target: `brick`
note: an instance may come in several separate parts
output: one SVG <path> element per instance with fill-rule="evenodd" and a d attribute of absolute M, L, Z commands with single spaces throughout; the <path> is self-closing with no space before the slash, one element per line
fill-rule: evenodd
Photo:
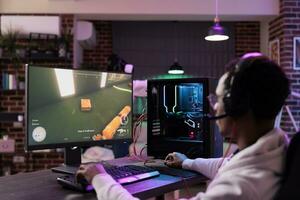
<path fill-rule="evenodd" d="M 16 104 L 16 102 L 12 101 L 6 101 L 1 103 L 3 104 L 1 105 L 6 106 L 15 106 Z"/>
<path fill-rule="evenodd" d="M 64 163 L 64 161 L 62 158 L 61 160 L 55 159 L 56 160 L 52 160 L 52 164 L 56 166 L 57 166 Z"/>
<path fill-rule="evenodd" d="M 295 1 L 283 1 L 283 7 L 286 8 L 284 7 L 288 7 L 292 8 L 297 6 L 297 2 Z"/>
<path fill-rule="evenodd" d="M 107 59 L 110 54 L 111 56 L 112 50 L 112 37 L 111 22 L 109 21 L 93 21 L 95 27 L 97 32 L 97 35 L 96 35 L 98 43 L 94 50 L 84 50 L 83 61 L 85 63 L 93 63 L 102 66 L 107 66 Z M 103 59 L 98 59 L 104 55 L 107 58 Z"/>
<path fill-rule="evenodd" d="M 292 8 L 290 7 L 284 7 L 280 9 L 280 11 L 281 13 L 290 12 L 292 11 Z"/>
<path fill-rule="evenodd" d="M 52 153 L 51 154 L 47 154 L 46 157 L 46 158 L 53 159 L 57 159 L 62 158 L 62 155 L 64 154 Z"/>
<path fill-rule="evenodd" d="M 38 163 L 41 164 L 51 164 L 51 160 L 39 160 Z"/>
<path fill-rule="evenodd" d="M 3 102 L 8 100 L 8 97 L 6 96 L 2 96 L 4 95 L 0 96 L 0 101 Z"/>
<path fill-rule="evenodd" d="M 23 107 L 14 107 L 10 109 L 10 111 L 15 112 L 22 112 L 24 110 Z"/>
<path fill-rule="evenodd" d="M 23 101 L 24 97 L 20 96 L 12 96 L 8 98 L 11 100 L 14 101 Z"/>
<path fill-rule="evenodd" d="M 32 153 L 32 158 L 35 159 L 40 158 L 38 159 L 42 158 L 45 158 L 45 154 L 41 153 L 34 153 L 33 155 Z"/>
<path fill-rule="evenodd" d="M 285 29 L 297 29 L 297 25 L 295 24 L 284 24 L 283 27 Z"/>
<path fill-rule="evenodd" d="M 236 52 L 236 56 L 240 56 L 245 53 L 247 52 L 254 51 L 259 51 L 259 23 L 257 22 L 238 22 L 235 24 L 235 28 Z"/>

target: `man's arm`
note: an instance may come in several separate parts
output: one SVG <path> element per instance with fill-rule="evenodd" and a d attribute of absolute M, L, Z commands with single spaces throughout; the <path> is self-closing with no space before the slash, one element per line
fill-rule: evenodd
<path fill-rule="evenodd" d="M 257 193 L 256 189 L 252 187 L 254 185 L 249 184 L 245 178 L 244 177 L 236 176 L 233 177 L 231 173 L 229 176 L 222 176 L 215 178 L 218 180 L 213 180 L 205 192 L 200 192 L 195 196 L 191 198 L 188 199 L 191 200 L 202 200 L 206 199 L 213 200 L 220 200 L 218 199 L 226 200 L 230 200 L 251 199 L 261 199 Z M 188 200 L 186 199 L 179 199 L 182 200 Z"/>
<path fill-rule="evenodd" d="M 85 179 L 88 183 L 92 184 L 97 194 L 97 196 L 98 200 L 137 200 L 139 199 L 135 198 L 126 190 L 109 175 L 106 172 L 102 164 L 98 163 L 98 164 L 81 164 L 76 174 L 76 178 L 80 183 L 80 179 Z"/>
<path fill-rule="evenodd" d="M 97 194 L 97 199 L 100 200 L 138 200 L 138 198 L 133 197 L 131 194 L 118 183 L 109 175 L 104 173 L 102 173 L 95 176 L 92 181 L 92 184 Z"/>
<path fill-rule="evenodd" d="M 227 162 L 228 159 L 226 157 L 223 162 L 222 164 L 222 162 L 223 158 L 212 158 L 208 159 L 198 158 L 196 159 L 185 159 L 182 164 L 182 168 L 185 169 L 193 170 L 203 174 L 204 175 L 210 179 L 213 179 L 218 171 L 219 167 Z"/>

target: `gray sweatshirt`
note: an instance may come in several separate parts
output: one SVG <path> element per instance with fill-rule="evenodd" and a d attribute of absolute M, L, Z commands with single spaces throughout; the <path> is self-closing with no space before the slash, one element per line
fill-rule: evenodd
<path fill-rule="evenodd" d="M 205 192 L 199 192 L 196 196 L 191 198 L 193 200 L 218 200 L 216 199 L 229 200 L 241 199 L 245 200 L 249 199 L 258 200 L 268 200 L 273 198 L 280 186 L 281 175 L 283 171 L 283 165 L 288 141 L 283 131 L 278 128 L 276 128 L 260 138 L 257 142 L 241 151 L 235 155 L 227 158 L 222 162 L 222 158 L 206 159 L 199 158 L 194 160 L 188 159 L 183 162 L 183 168 L 197 171 L 212 179 Z M 100 174 L 95 176 L 92 182 L 97 194 L 97 198 L 100 200 L 137 200 L 130 193 L 117 183 L 108 174 Z"/>

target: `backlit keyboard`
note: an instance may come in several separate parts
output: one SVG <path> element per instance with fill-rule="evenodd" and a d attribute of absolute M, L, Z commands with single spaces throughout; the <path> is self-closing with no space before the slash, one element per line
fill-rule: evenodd
<path fill-rule="evenodd" d="M 133 182 L 160 175 L 158 174 L 160 173 L 156 170 L 148 167 L 143 166 L 131 165 L 126 165 L 124 166 L 105 166 L 105 171 L 106 169 L 107 173 L 111 175 L 115 180 L 121 184 L 124 184 Z"/>
<path fill-rule="evenodd" d="M 138 181 L 147 179 L 153 177 L 159 176 L 160 173 L 156 170 L 148 167 L 143 166 L 131 165 L 126 165 L 124 166 L 104 166 L 107 173 L 111 175 L 113 179 L 114 179 L 119 183 L 123 185 Z M 94 189 L 91 185 L 79 183 L 76 181 L 75 176 L 70 174 L 70 175 L 61 176 L 57 178 L 57 181 L 63 186 L 72 189 L 83 191 L 91 191 Z"/>

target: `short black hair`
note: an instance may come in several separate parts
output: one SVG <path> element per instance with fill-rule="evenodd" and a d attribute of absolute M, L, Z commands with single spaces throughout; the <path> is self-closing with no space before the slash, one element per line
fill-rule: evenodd
<path fill-rule="evenodd" d="M 279 65 L 274 62 L 265 56 L 255 56 L 236 60 L 236 59 L 229 64 L 228 76 L 225 82 L 225 96 L 224 98 L 225 110 L 228 115 L 233 117 L 237 117 L 241 116 L 250 110 L 252 111 L 256 119 L 274 119 L 279 112 L 290 92 L 289 87 L 289 81 L 285 74 L 279 66 Z"/>

